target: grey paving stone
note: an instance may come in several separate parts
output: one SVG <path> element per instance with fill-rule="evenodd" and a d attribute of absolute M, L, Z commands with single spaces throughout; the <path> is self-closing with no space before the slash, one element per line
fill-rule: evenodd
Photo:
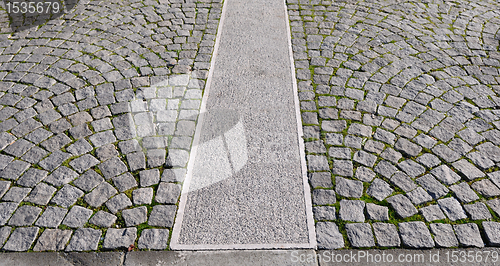
<path fill-rule="evenodd" d="M 481 170 L 485 170 L 490 168 L 494 166 L 496 164 L 486 156 L 487 155 L 480 152 L 472 152 L 468 154 L 467 153 L 467 158 L 469 158 L 472 162 L 474 165 L 478 166 Z"/>
<path fill-rule="evenodd" d="M 371 169 L 364 167 L 361 166 L 356 169 L 355 178 L 364 182 L 371 182 L 376 175 Z"/>
<path fill-rule="evenodd" d="M 447 166 L 445 165 L 439 165 L 441 166 L 435 168 L 431 170 L 431 174 L 441 181 L 447 185 L 451 185 L 457 182 L 462 178 Z"/>
<path fill-rule="evenodd" d="M 432 152 L 447 162 L 451 163 L 456 161 L 460 159 L 460 155 L 456 152 L 452 150 L 445 145 L 444 144 L 440 144 L 432 148 Z"/>
<path fill-rule="evenodd" d="M 127 227 L 134 226 L 141 224 L 147 221 L 147 208 L 144 206 L 140 207 L 138 207 L 131 209 L 129 209 L 122 211 L 122 216 L 124 220 Z M 156 205 L 153 209 L 158 206 L 162 206 L 160 205 Z M 151 222 L 151 217 L 150 219 L 150 224 Z"/>
<path fill-rule="evenodd" d="M 23 139 L 18 139 L 18 140 L 3 150 L 4 152 L 15 157 L 20 157 L 24 154 L 30 149 L 34 146 L 34 144 L 30 142 Z"/>
<path fill-rule="evenodd" d="M 380 154 L 383 150 L 385 147 L 386 146 L 382 143 L 377 141 L 369 140 L 365 142 L 364 149 L 369 152 L 374 152 L 372 153 Z M 341 145 L 341 144 L 342 143 L 338 144 Z"/>
<path fill-rule="evenodd" d="M 164 169 L 161 181 L 164 182 L 183 182 L 186 175 L 186 169 L 181 168 L 178 168 L 174 169 Z"/>
<path fill-rule="evenodd" d="M 145 156 L 143 152 L 133 152 L 135 153 L 131 153 L 127 154 L 127 160 L 130 170 L 130 171 L 134 171 L 144 169 L 146 168 L 146 163 Z"/>
<path fill-rule="evenodd" d="M 466 128 L 461 131 L 457 133 L 461 138 L 471 145 L 475 145 L 480 142 L 484 140 L 484 137 L 479 134 L 472 129 L 470 128 Z"/>
<path fill-rule="evenodd" d="M 157 250 L 162 250 L 166 249 L 168 245 L 169 231 L 168 229 L 147 229 L 143 230 L 140 237 L 138 241 L 138 248 L 140 249 Z"/>
<path fill-rule="evenodd" d="M 34 147 L 31 149 L 25 154 L 20 158 L 25 161 L 33 164 L 37 163 L 49 154 L 48 152 L 43 149 L 39 147 Z"/>
<path fill-rule="evenodd" d="M 375 237 L 376 237 L 378 246 L 383 247 L 399 247 L 401 243 L 401 241 L 396 227 L 394 224 L 386 223 L 374 223 L 372 224 Z"/>
<path fill-rule="evenodd" d="M 14 157 L 1 154 L 0 155 L 0 169 L 3 169 L 10 163 L 14 160 Z"/>
<path fill-rule="evenodd" d="M 446 218 L 442 211 L 441 210 L 438 205 L 431 205 L 424 207 L 420 208 L 420 211 L 424 217 L 427 222 L 429 222 L 437 220 L 442 220 Z"/>
<path fill-rule="evenodd" d="M 74 233 L 69 244 L 64 251 L 82 251 L 97 250 L 99 241 L 101 237 L 102 233 L 100 230 L 93 229 L 89 228 L 78 228 Z"/>
<path fill-rule="evenodd" d="M 16 209 L 18 205 L 18 203 L 8 202 L 4 202 L 0 203 L 0 225 L 5 225 L 8 220 L 9 219 Z"/>
<path fill-rule="evenodd" d="M 404 138 L 400 138 L 395 144 L 395 149 L 400 151 L 405 154 L 409 155 L 411 157 L 417 156 L 421 151 L 422 149 L 421 147 L 411 142 Z"/>
<path fill-rule="evenodd" d="M 106 130 L 113 129 L 113 126 L 109 118 L 102 118 L 102 119 L 94 121 L 91 124 L 94 129 L 95 132 L 105 131 Z"/>
<path fill-rule="evenodd" d="M 351 177 L 353 174 L 353 165 L 352 161 L 348 160 L 333 160 L 333 165 L 332 172 L 334 175 L 338 175 L 342 176 Z"/>
<path fill-rule="evenodd" d="M 48 171 L 52 171 L 56 169 L 58 167 L 65 161 L 71 157 L 71 155 L 67 153 L 61 151 L 57 151 L 55 152 L 54 152 L 49 156 L 40 162 L 39 165 L 43 168 Z"/>
<path fill-rule="evenodd" d="M 437 143 L 437 141 L 429 136 L 424 134 L 420 134 L 414 138 L 413 139 L 415 142 L 425 148 L 430 149 Z"/>
<path fill-rule="evenodd" d="M 452 190 L 457 198 L 462 202 L 467 203 L 480 199 L 477 195 L 470 187 L 466 182 L 463 182 L 456 185 L 450 186 L 450 190 Z"/>
<path fill-rule="evenodd" d="M 336 218 L 336 211 L 335 207 L 329 206 L 319 206 L 317 207 L 313 207 L 313 210 L 314 218 L 319 221 L 324 220 L 335 220 Z"/>
<path fill-rule="evenodd" d="M 500 244 L 500 234 L 499 236 L 500 228 L 500 223 L 496 222 L 485 221 L 483 222 L 482 223 L 482 227 L 483 226 L 487 241 L 490 246 L 499 246 Z"/>
<path fill-rule="evenodd" d="M 24 200 L 25 201 L 33 203 L 40 205 L 47 205 L 49 201 L 57 190 L 57 189 L 44 183 L 41 183 L 36 186 Z"/>
<path fill-rule="evenodd" d="M 115 177 L 112 179 L 115 186 L 121 192 L 123 192 L 132 188 L 137 187 L 138 184 L 137 183 L 135 179 L 131 174 L 127 172 L 119 176 Z"/>
<path fill-rule="evenodd" d="M 4 246 L 3 245 L 7 239 L 9 237 L 12 230 L 12 228 L 8 226 L 2 226 L 0 229 L 0 246 Z"/>
<path fill-rule="evenodd" d="M 53 135 L 54 134 L 42 128 L 38 128 L 29 134 L 25 136 L 25 140 L 26 139 L 35 144 L 38 144 Z"/>
<path fill-rule="evenodd" d="M 497 188 L 500 184 L 500 171 L 494 171 L 496 172 L 492 172 L 487 174 L 490 180 L 496 185 L 497 185 Z"/>
<path fill-rule="evenodd" d="M 176 205 L 155 205 L 151 213 L 149 218 L 148 225 L 152 226 L 165 227 L 172 227 L 174 222 L 175 215 L 177 207 Z"/>
<path fill-rule="evenodd" d="M 140 179 L 140 186 L 143 187 L 147 187 L 149 186 L 158 184 L 160 180 L 160 174 L 158 169 L 153 169 L 149 170 L 144 170 L 139 173 Z"/>
<path fill-rule="evenodd" d="M 335 183 L 336 181 L 335 189 L 336 193 L 344 197 L 356 198 L 360 198 L 362 196 L 363 192 L 363 183 L 360 181 L 353 180 L 347 179 L 340 177 L 335 177 Z"/>
<path fill-rule="evenodd" d="M 493 218 L 489 211 L 485 204 L 481 202 L 477 202 L 477 203 L 463 205 L 464 208 L 469 215 L 472 220 L 483 220 L 489 219 Z"/>
<path fill-rule="evenodd" d="M 168 204 L 176 204 L 179 198 L 181 190 L 181 186 L 179 184 L 175 184 L 171 183 L 161 182 L 159 186 L 158 187 L 155 197 L 155 201 L 159 203 Z"/>
<path fill-rule="evenodd" d="M 375 134 L 373 135 L 374 139 L 384 142 L 390 145 L 394 145 L 396 136 L 394 134 L 379 128 L 377 128 Z"/>
<path fill-rule="evenodd" d="M 104 179 L 97 173 L 93 170 L 91 169 L 86 172 L 79 177 L 75 180 L 73 182 L 74 185 L 79 188 L 86 192 L 88 192 L 96 187 L 103 182 L 104 182 Z"/>
<path fill-rule="evenodd" d="M 66 150 L 72 154 L 72 155 L 76 156 L 84 154 L 92 150 L 93 149 L 91 145 L 84 139 L 79 139 L 81 140 L 78 140 L 69 146 Z"/>
<path fill-rule="evenodd" d="M 346 159 L 351 159 L 351 149 L 349 148 L 331 147 L 330 147 L 328 151 L 328 155 L 333 158 Z"/>
<path fill-rule="evenodd" d="M 353 160 L 362 164 L 369 167 L 373 167 L 374 164 L 377 158 L 377 156 L 373 155 L 363 151 L 358 151 L 354 154 L 353 159 Z"/>
<path fill-rule="evenodd" d="M 96 208 L 101 206 L 103 204 L 110 198 L 119 192 L 113 187 L 113 186 L 106 182 L 102 182 L 102 183 L 84 197 L 85 202 L 86 202 L 91 206 Z"/>
<path fill-rule="evenodd" d="M 419 205 L 424 203 L 432 201 L 433 199 L 425 190 L 420 187 L 417 188 L 407 193 L 407 197 L 411 200 L 413 204 Z"/>
<path fill-rule="evenodd" d="M 47 207 L 35 224 L 36 226 L 53 228 L 57 228 L 60 224 L 64 218 L 67 212 L 67 210 L 59 207 L 49 206 L 47 206 Z"/>
<path fill-rule="evenodd" d="M 459 161 L 452 164 L 452 166 L 460 172 L 469 180 L 473 180 L 477 178 L 484 177 L 485 175 L 484 173 L 465 159 L 463 159 Z"/>
<path fill-rule="evenodd" d="M 496 186 L 488 179 L 484 179 L 479 181 L 472 183 L 471 188 L 485 197 L 488 198 L 500 195 L 500 189 Z"/>
<path fill-rule="evenodd" d="M 46 140 L 40 144 L 43 147 L 49 151 L 52 152 L 56 151 L 60 149 L 68 144 L 72 142 L 72 140 L 67 136 L 63 133 L 60 133 Z"/>
<path fill-rule="evenodd" d="M 409 248 L 432 248 L 435 244 L 425 223 L 418 221 L 414 222 L 407 222 L 399 223 L 399 230 L 403 245 Z"/>
<path fill-rule="evenodd" d="M 18 203 L 20 202 L 30 193 L 31 189 L 31 188 L 11 187 L 7 193 L 2 197 L 2 201 L 16 202 Z"/>
<path fill-rule="evenodd" d="M 32 251 L 59 251 L 64 250 L 65 246 L 69 241 L 73 232 L 70 230 L 50 229 L 46 229 L 39 238 Z"/>
<path fill-rule="evenodd" d="M 133 227 L 132 228 L 118 229 L 111 228 L 107 230 L 106 235 L 104 239 L 103 248 L 107 249 L 128 248 L 129 246 L 134 244 L 135 240 L 137 237 L 137 228 Z"/>
<path fill-rule="evenodd" d="M 2 132 L 1 134 L 0 132 L 0 150 L 6 149 L 5 148 L 9 145 L 10 145 L 16 141 L 16 137 L 11 134 L 6 132 Z M 28 140 L 32 141 L 29 139 L 28 139 Z"/>
<path fill-rule="evenodd" d="M 370 224 L 366 223 L 350 223 L 345 225 L 346 230 L 348 239 L 352 246 L 357 247 L 370 247 L 375 246 L 375 242 Z"/>
<path fill-rule="evenodd" d="M 43 170 L 32 168 L 30 168 L 18 179 L 16 183 L 19 185 L 27 187 L 33 187 L 39 183 L 41 181 L 47 176 L 48 172 Z"/>
<path fill-rule="evenodd" d="M 45 125 L 46 125 L 60 118 L 61 118 L 61 116 L 56 110 L 52 109 L 51 109 L 37 115 L 37 118 Z"/>
<path fill-rule="evenodd" d="M 433 199 L 437 199 L 442 197 L 448 194 L 449 190 L 435 179 L 432 175 L 428 174 L 416 179 L 416 181 L 422 188 L 426 190 Z"/>
<path fill-rule="evenodd" d="M 98 133 L 97 133 L 88 138 L 90 139 L 90 140 L 95 147 L 100 147 L 102 146 L 116 141 L 116 139 L 111 130 L 110 130 L 102 132 Z"/>
<path fill-rule="evenodd" d="M 438 204 L 439 206 L 446 215 L 451 221 L 454 221 L 467 218 L 467 216 L 465 212 L 460 204 L 456 199 L 452 197 L 448 197 L 448 198 L 438 200 Z"/>
<path fill-rule="evenodd" d="M 405 218 L 410 217 L 414 215 L 418 212 L 414 206 L 408 198 L 403 195 L 399 194 L 398 194 L 391 197 L 387 198 L 387 201 L 396 212 L 401 218 Z"/>
<path fill-rule="evenodd" d="M 38 227 L 21 227 L 15 229 L 11 236 L 2 249 L 9 251 L 27 251 L 35 240 L 37 236 L 39 229 Z"/>
<path fill-rule="evenodd" d="M 21 174 L 29 168 L 30 164 L 22 161 L 20 160 L 15 160 L 10 163 L 2 170 L 0 170 L 0 177 L 7 179 L 13 180 L 17 180 Z"/>
<path fill-rule="evenodd" d="M 11 182 L 9 181 L 0 181 L 0 197 L 1 197 L 7 192 L 11 185 Z"/>
<path fill-rule="evenodd" d="M 368 126 L 357 123 L 354 123 L 350 125 L 347 133 L 350 134 L 359 136 L 364 137 L 370 137 L 372 133 L 372 128 Z"/>
<path fill-rule="evenodd" d="M 97 213 L 93 215 L 91 219 L 90 218 L 89 223 L 96 225 L 100 227 L 108 228 L 112 226 L 115 222 L 117 219 L 117 217 L 116 216 L 111 214 L 104 211 L 98 211 Z"/>
<path fill-rule="evenodd" d="M 375 204 L 371 203 L 367 203 L 366 206 L 366 210 L 368 217 L 368 219 L 372 220 L 385 221 L 389 220 L 388 207 L 382 206 Z"/>
<path fill-rule="evenodd" d="M 345 247 L 344 239 L 342 235 L 339 231 L 338 226 L 333 222 L 318 222 L 316 225 L 316 236 L 318 249 L 337 249 Z"/>
<path fill-rule="evenodd" d="M 102 163 L 98 166 L 102 173 L 106 179 L 109 179 L 123 173 L 127 171 L 127 167 L 126 166 L 119 158 L 115 157 L 114 157 Z"/>
<path fill-rule="evenodd" d="M 402 189 L 403 191 L 408 192 L 416 188 L 417 187 L 413 180 L 407 175 L 402 172 L 398 171 L 390 178 L 390 181 L 395 185 Z"/>
<path fill-rule="evenodd" d="M 77 188 L 71 185 L 67 184 L 61 189 L 60 189 L 52 199 L 51 202 L 65 208 L 67 208 L 76 203 L 76 201 L 84 195 L 84 192 Z"/>
<path fill-rule="evenodd" d="M 308 174 L 309 178 L 309 182 L 312 188 L 322 187 L 323 188 L 331 188 L 333 185 L 330 172 L 313 172 L 315 173 L 310 173 Z M 162 182 L 163 180 L 163 175 L 162 177 Z"/>
<path fill-rule="evenodd" d="M 80 206 L 79 206 L 74 205 L 70 210 L 63 221 L 62 224 L 72 228 L 80 228 L 84 226 L 86 224 L 93 212 L 90 210 Z"/>
<path fill-rule="evenodd" d="M 365 202 L 360 200 L 341 200 L 340 202 L 340 206 L 339 215 L 340 219 L 347 221 L 358 222 L 363 222 L 365 221 L 364 210 L 365 206 Z"/>
<path fill-rule="evenodd" d="M 379 156 L 393 163 L 397 164 L 402 157 L 402 154 L 398 152 L 391 148 L 387 148 Z"/>
<path fill-rule="evenodd" d="M 431 168 L 437 166 L 441 164 L 441 160 L 435 156 L 429 153 L 425 153 L 417 158 L 417 161 L 422 164 L 428 168 Z"/>
<path fill-rule="evenodd" d="M 437 246 L 440 247 L 454 247 L 458 246 L 458 241 L 453 230 L 452 226 L 448 224 L 437 223 L 433 223 L 429 225 L 434 236 L 434 240 Z"/>
<path fill-rule="evenodd" d="M 376 177 L 370 186 L 367 190 L 367 194 L 371 196 L 380 201 L 384 200 L 387 197 L 393 193 L 394 191 L 387 182 L 386 182 L 381 179 L 377 178 Z"/>
<path fill-rule="evenodd" d="M 19 207 L 16 211 L 12 216 L 8 223 L 8 225 L 15 226 L 29 226 L 33 224 L 38 217 L 42 209 L 40 208 L 28 205 L 24 205 L 20 207 Z"/>
<path fill-rule="evenodd" d="M 119 154 L 114 145 L 112 144 L 107 144 L 96 149 L 95 151 L 96 155 L 99 160 L 104 161 L 111 158 L 118 156 Z"/>
<path fill-rule="evenodd" d="M 141 151 L 140 146 L 137 140 L 133 139 L 131 140 L 123 141 L 118 143 L 118 146 L 121 151 L 123 154 L 127 154 L 133 152 Z"/>
<path fill-rule="evenodd" d="M 153 188 L 149 187 L 147 188 L 140 188 L 133 191 L 133 199 L 134 205 L 151 204 L 153 196 Z"/>
<path fill-rule="evenodd" d="M 77 171 L 78 173 L 82 173 L 92 167 L 98 164 L 99 164 L 99 160 L 96 159 L 96 158 L 89 154 L 86 154 L 73 160 L 69 163 L 71 167 Z"/>
<path fill-rule="evenodd" d="M 425 168 L 419 164 L 412 160 L 406 160 L 398 164 L 398 167 L 406 173 L 411 177 L 414 178 L 418 176 L 419 176 L 425 172 Z"/>
<path fill-rule="evenodd" d="M 398 169 L 390 163 L 387 161 L 382 160 L 382 161 L 379 162 L 374 169 L 375 172 L 378 173 L 387 178 L 390 178 Z"/>
<path fill-rule="evenodd" d="M 486 203 L 498 216 L 500 213 L 500 199 L 494 199 L 486 201 Z"/>
<path fill-rule="evenodd" d="M 132 206 L 132 202 L 130 200 L 124 193 L 120 193 L 120 194 L 114 197 L 107 201 L 105 205 L 109 209 L 111 213 L 116 214 L 117 212 L 130 206 Z"/>
<path fill-rule="evenodd" d="M 321 205 L 334 204 L 336 201 L 336 195 L 334 190 L 316 189 L 314 189 L 312 195 L 313 193 L 313 204 L 316 205 Z"/>
<path fill-rule="evenodd" d="M 342 134 L 332 133 L 327 133 L 325 134 L 326 144 L 333 145 L 343 145 L 343 136 Z M 319 138 L 319 132 L 316 132 L 316 127 L 309 127 L 313 129 L 309 129 L 308 127 L 304 127 L 304 136 L 307 136 L 311 138 Z M 307 132 L 312 131 L 309 133 Z"/>
<path fill-rule="evenodd" d="M 333 132 L 340 132 L 347 128 L 347 124 L 345 120 L 325 120 L 327 121 L 323 121 L 321 126 L 324 131 Z"/>
<path fill-rule="evenodd" d="M 469 224 L 461 224 L 453 225 L 457 238 L 461 246 L 468 247 L 484 247 L 484 243 L 481 237 L 479 229 L 477 225 L 478 224 L 471 223 L 467 223 Z"/>
<path fill-rule="evenodd" d="M 499 162 L 500 160 L 500 148 L 490 142 L 486 142 L 475 147 L 478 151 L 484 154 L 486 154 L 487 157 L 496 162 Z"/>

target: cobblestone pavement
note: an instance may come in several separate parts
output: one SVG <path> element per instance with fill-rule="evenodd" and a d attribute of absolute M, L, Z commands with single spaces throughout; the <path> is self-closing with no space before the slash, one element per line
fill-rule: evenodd
<path fill-rule="evenodd" d="M 124 1 L 120 0 L 92 1 L 82 0 L 65 14 L 38 26 L 27 19 L 10 25 L 3 1 L 0 16 L 0 107 L 0 243 L 6 251 L 28 251 L 62 250 L 70 251 L 127 249 L 131 244 L 140 249 L 165 249 L 171 232 L 183 177 L 201 101 L 202 91 L 209 67 L 222 5 L 222 0 Z"/>
<path fill-rule="evenodd" d="M 500 51 L 500 6 L 497 1 L 433 1 L 351 1 L 287 0 L 304 133 L 313 204 L 319 248 L 366 247 L 400 247 L 417 248 L 498 245 L 500 240 L 500 147 L 500 85 Z"/>

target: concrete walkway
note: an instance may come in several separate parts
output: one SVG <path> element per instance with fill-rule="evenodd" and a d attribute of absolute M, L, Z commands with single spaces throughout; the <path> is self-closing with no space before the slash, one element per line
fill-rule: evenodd
<path fill-rule="evenodd" d="M 264 0 L 254 1 L 232 0 L 225 3 L 218 36 L 211 75 L 208 79 L 187 175 L 184 185 L 171 243 L 173 249 L 265 248 L 314 247 L 315 240 L 308 184 L 305 175 L 305 164 L 303 150 L 299 145 L 298 124 L 296 93 L 291 69 L 289 37 L 284 1 L 276 0 L 270 1 Z"/>

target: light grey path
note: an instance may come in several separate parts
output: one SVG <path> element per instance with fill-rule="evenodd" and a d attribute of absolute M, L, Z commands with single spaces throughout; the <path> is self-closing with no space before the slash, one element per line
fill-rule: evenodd
<path fill-rule="evenodd" d="M 277 0 L 260 0 L 256 1 L 230 0 L 225 3 L 218 41 L 220 41 L 211 79 L 209 78 L 196 135 L 188 173 L 184 185 L 171 243 L 171 249 L 253 248 L 309 247 L 312 239 L 308 225 L 308 214 L 311 210 L 306 204 L 304 187 L 292 77 L 290 66 L 289 39 L 284 2 Z"/>

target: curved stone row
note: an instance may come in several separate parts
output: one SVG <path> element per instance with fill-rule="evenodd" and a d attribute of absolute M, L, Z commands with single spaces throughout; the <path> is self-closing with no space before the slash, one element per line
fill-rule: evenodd
<path fill-rule="evenodd" d="M 319 248 L 364 247 L 389 247 L 400 246 L 413 248 L 500 245 L 500 198 L 500 110 L 500 54 L 499 50 L 500 20 L 499 4 L 493 1 L 351 1 L 287 0 L 292 36 L 292 42 L 302 115 L 305 143 Z"/>
<path fill-rule="evenodd" d="M 222 4 L 219 0 L 193 1 L 189 0 L 131 1 L 81 1 L 66 14 L 43 24 L 4 34 L 0 43 L 0 242 L 4 250 L 21 251 L 67 250 L 74 251 L 127 248 L 133 244 L 140 249 L 166 249 L 177 208 L 177 203 L 201 101 L 202 91 L 210 63 Z"/>

